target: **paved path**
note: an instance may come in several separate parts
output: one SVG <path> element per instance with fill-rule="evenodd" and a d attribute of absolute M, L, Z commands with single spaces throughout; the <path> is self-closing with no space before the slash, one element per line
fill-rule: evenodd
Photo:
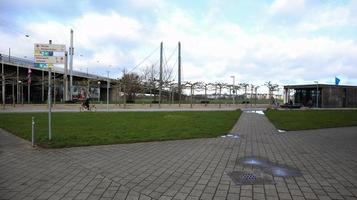
<path fill-rule="evenodd" d="M 199 139 L 175 141 L 157 142 L 58 149 L 31 149 L 29 144 L 3 131 L 0 131 L 0 199 L 157 199 L 336 199 L 357 199 L 357 127 L 281 133 L 278 133 L 264 115 L 244 112 L 231 132 L 240 134 L 240 139 L 224 138 Z M 263 157 L 272 162 L 295 167 L 301 170 L 303 176 L 285 178 L 273 176 L 275 184 L 237 186 L 226 173 L 234 171 L 257 171 L 251 167 L 241 165 L 238 160 L 244 157 L 253 155 Z"/>
<path fill-rule="evenodd" d="M 148 104 L 126 104 L 125 109 L 123 104 L 108 104 L 108 108 L 106 104 L 90 104 L 96 106 L 96 110 L 92 111 L 103 112 L 130 112 L 134 111 L 145 112 L 150 112 L 173 111 L 214 111 L 225 110 L 248 109 L 265 109 L 270 105 L 264 104 L 247 104 L 234 104 L 236 105 L 228 104 L 221 104 L 221 106 L 218 104 L 206 104 L 208 105 L 200 104 L 193 104 L 192 108 L 189 104 L 180 104 L 182 105 L 174 104 L 162 104 L 160 108 L 159 105 L 155 104 L 150 105 Z M 18 104 L 14 107 L 11 105 L 6 105 L 6 108 L 0 107 L 0 113 L 23 112 L 48 112 L 48 108 L 46 104 L 30 104 L 18 105 Z M 52 106 L 52 112 L 80 112 L 80 104 L 57 104 Z"/>

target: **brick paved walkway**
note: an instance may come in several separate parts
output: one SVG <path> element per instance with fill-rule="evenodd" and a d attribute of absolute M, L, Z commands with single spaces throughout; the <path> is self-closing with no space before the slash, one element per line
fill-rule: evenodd
<path fill-rule="evenodd" d="M 28 143 L 0 130 L 0 199 L 157 199 L 335 199 L 357 199 L 357 127 L 278 133 L 264 115 L 252 113 L 244 113 L 231 132 L 240 134 L 240 139 L 224 138 L 199 139 L 176 141 L 157 142 L 60 149 L 32 149 Z M 234 171 L 255 171 L 251 167 L 243 166 L 237 162 L 240 158 L 253 155 L 265 158 L 272 162 L 292 166 L 301 170 L 303 176 L 286 178 L 278 177 L 273 177 L 275 184 L 238 186 L 234 184 L 227 173 Z"/>

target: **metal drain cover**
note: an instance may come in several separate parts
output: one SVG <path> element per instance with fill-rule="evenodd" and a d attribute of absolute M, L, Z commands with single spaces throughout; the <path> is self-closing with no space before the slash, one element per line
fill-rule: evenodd
<path fill-rule="evenodd" d="M 228 172 L 227 174 L 232 180 L 236 185 L 257 185 L 268 184 L 272 184 L 274 183 L 271 179 L 267 178 L 259 177 L 252 173 L 239 171 Z"/>

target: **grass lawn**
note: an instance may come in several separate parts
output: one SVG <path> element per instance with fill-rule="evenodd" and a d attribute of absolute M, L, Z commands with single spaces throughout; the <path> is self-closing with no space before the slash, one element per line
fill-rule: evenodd
<path fill-rule="evenodd" d="M 108 112 L 55 113 L 52 116 L 53 121 L 52 130 L 52 142 L 48 141 L 48 113 L 0 113 L 0 127 L 20 137 L 30 140 L 31 136 L 31 116 L 35 117 L 37 144 L 43 147 L 50 147 L 54 148 L 63 147 L 125 143 L 167 140 L 195 138 L 215 137 L 227 133 L 233 126 L 239 118 L 241 111 L 212 111 L 208 112 Z"/>
<path fill-rule="evenodd" d="M 297 130 L 314 129 L 327 128 L 338 127 L 353 126 L 357 126 L 357 110 L 267 110 L 266 115 L 269 119 L 275 126 L 277 129 L 288 130 Z"/>

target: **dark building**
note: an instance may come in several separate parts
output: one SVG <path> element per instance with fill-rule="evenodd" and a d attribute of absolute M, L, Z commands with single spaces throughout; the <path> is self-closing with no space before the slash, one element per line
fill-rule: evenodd
<path fill-rule="evenodd" d="M 310 107 L 316 107 L 317 103 L 319 108 L 348 108 L 357 107 L 357 86 L 336 85 L 320 84 L 312 84 L 310 85 L 290 85 L 284 86 L 284 102 L 287 103 L 292 100 L 294 104 L 299 104 L 303 106 Z M 292 96 L 290 90 L 295 90 Z"/>

